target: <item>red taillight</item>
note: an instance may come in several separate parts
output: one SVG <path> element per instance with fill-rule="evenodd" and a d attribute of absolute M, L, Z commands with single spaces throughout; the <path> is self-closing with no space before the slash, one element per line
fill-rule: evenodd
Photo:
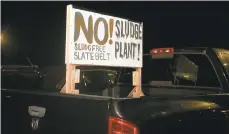
<path fill-rule="evenodd" d="M 109 116 L 108 130 L 108 134 L 138 134 L 138 129 L 135 125 L 130 122 L 124 120 L 116 117 Z"/>
<path fill-rule="evenodd" d="M 151 49 L 150 54 L 155 54 L 168 53 L 174 53 L 174 48 L 157 48 L 155 49 Z"/>

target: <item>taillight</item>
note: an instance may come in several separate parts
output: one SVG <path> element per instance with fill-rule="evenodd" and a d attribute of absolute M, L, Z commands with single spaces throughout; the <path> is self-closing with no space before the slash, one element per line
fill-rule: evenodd
<path fill-rule="evenodd" d="M 124 120 L 116 117 L 109 116 L 108 130 L 108 134 L 138 134 L 138 129 L 135 125 L 130 122 Z"/>

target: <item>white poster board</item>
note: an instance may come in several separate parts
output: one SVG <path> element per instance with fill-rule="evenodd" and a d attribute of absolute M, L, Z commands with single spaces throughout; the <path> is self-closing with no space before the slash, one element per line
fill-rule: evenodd
<path fill-rule="evenodd" d="M 66 35 L 68 36 L 66 43 L 66 47 L 65 64 L 87 65 L 102 66 L 125 67 L 130 67 L 135 68 L 142 67 L 143 43 L 143 23 L 138 23 L 130 21 L 126 19 L 101 14 L 83 10 L 72 8 L 72 6 L 68 5 L 68 9 L 71 6 L 70 12 L 68 18 L 70 22 L 69 23 Z"/>

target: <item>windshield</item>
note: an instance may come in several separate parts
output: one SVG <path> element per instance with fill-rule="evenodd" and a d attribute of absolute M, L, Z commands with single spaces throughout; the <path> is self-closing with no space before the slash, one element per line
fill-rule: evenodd
<path fill-rule="evenodd" d="M 218 59 L 219 57 L 220 61 L 227 72 L 229 75 L 229 50 L 218 49 L 216 50 L 218 54 Z"/>

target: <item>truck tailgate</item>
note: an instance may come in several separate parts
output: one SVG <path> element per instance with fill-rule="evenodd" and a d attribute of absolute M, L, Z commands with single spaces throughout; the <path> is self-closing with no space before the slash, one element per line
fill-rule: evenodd
<path fill-rule="evenodd" d="M 19 133 L 30 134 L 34 133 L 39 134 L 53 133 L 58 134 L 83 134 L 98 133 L 103 134 L 107 133 L 107 125 L 108 107 L 109 99 L 92 97 L 94 98 L 87 97 L 83 97 L 72 95 L 66 95 L 58 93 L 36 93 L 22 92 L 10 90 L 2 90 L 2 115 L 4 115 L 2 122 L 3 122 L 3 134 L 14 134 Z M 28 111 L 29 106 L 35 106 L 46 109 L 44 117 L 39 118 L 39 122 L 36 124 L 37 119 L 31 116 Z M 38 125 L 38 128 L 35 126 Z"/>

